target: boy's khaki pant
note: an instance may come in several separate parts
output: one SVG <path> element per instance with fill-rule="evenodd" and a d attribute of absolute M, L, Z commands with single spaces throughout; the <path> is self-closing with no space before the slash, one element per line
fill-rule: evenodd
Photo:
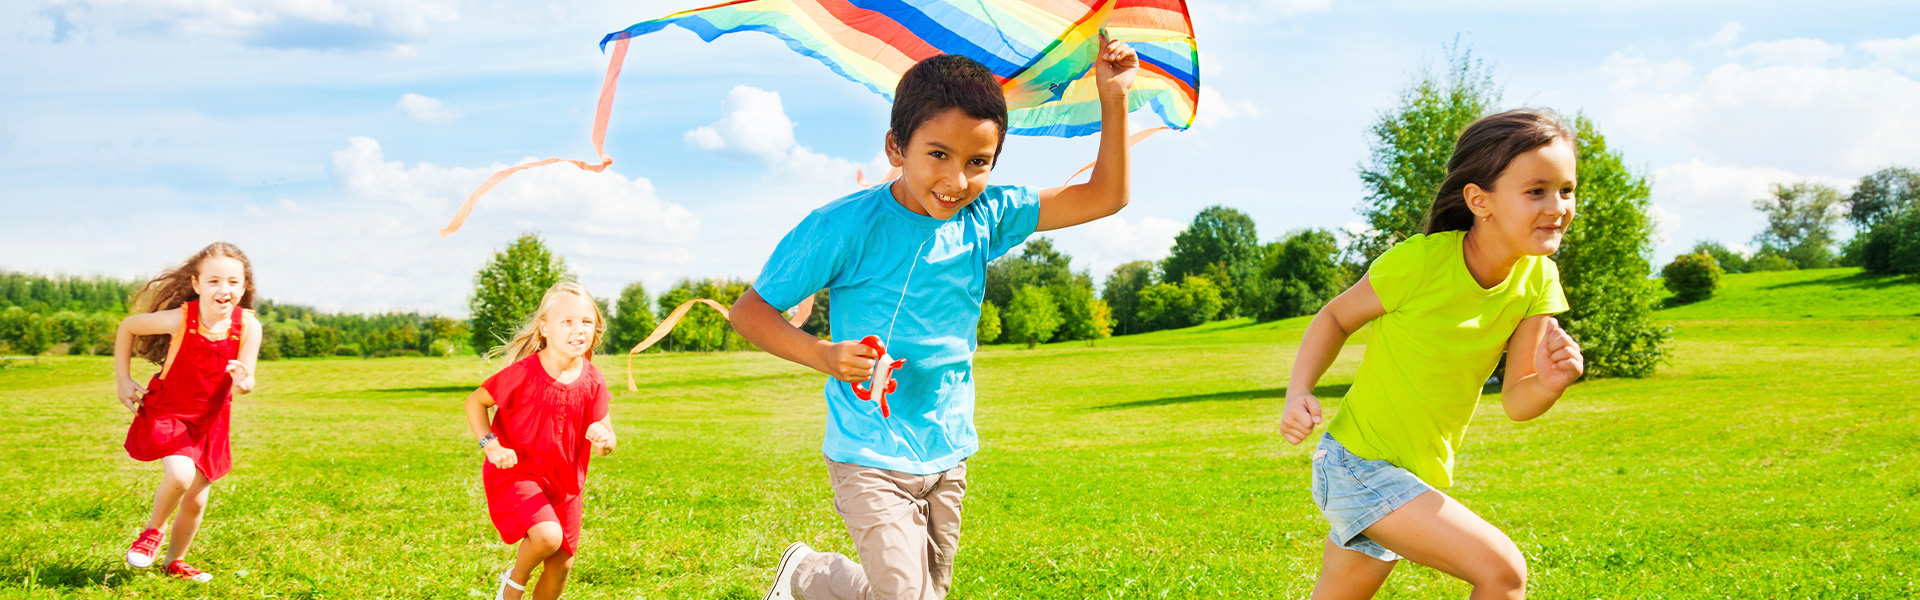
<path fill-rule="evenodd" d="M 803 600 L 938 600 L 945 597 L 951 585 L 954 559 L 960 532 L 962 501 L 966 491 L 965 462 L 943 473 L 915 475 L 827 460 L 829 475 L 835 498 L 834 507 L 845 523 L 861 561 L 857 564 L 842 554 L 823 552 L 809 556 L 798 565 L 791 582 L 794 595 Z"/>

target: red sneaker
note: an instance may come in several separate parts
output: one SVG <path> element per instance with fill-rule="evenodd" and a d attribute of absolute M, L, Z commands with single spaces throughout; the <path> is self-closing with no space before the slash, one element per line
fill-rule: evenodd
<path fill-rule="evenodd" d="M 131 546 L 126 555 L 126 562 L 131 566 L 137 568 L 145 568 L 152 565 L 162 539 L 162 533 L 156 529 L 146 529 L 138 536 Z"/>
<path fill-rule="evenodd" d="M 167 573 L 172 576 L 197 582 L 203 583 L 208 582 L 212 579 L 212 575 L 204 572 L 186 563 L 182 560 L 175 560 L 167 566 Z"/>

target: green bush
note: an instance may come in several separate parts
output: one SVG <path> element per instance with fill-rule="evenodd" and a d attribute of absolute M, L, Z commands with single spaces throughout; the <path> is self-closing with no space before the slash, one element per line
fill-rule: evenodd
<path fill-rule="evenodd" d="M 398 348 L 394 349 L 389 349 L 376 352 L 371 355 L 372 358 L 405 357 L 419 357 L 424 356 L 420 351 L 408 348 Z"/>
<path fill-rule="evenodd" d="M 719 351 L 752 350 L 753 346 L 732 329 L 730 322 L 716 311 L 704 306 L 692 306 L 670 334 L 660 341 L 657 347 L 672 351 Z M 750 283 L 744 280 L 725 278 L 700 279 L 682 279 L 657 299 L 660 317 L 665 318 L 674 308 L 688 301 L 699 298 L 711 299 L 723 306 L 729 306 L 749 289 Z M 631 350 L 630 346 L 620 351 Z"/>
<path fill-rule="evenodd" d="M 336 356 L 359 357 L 361 353 L 358 348 L 350 345 L 343 345 L 333 348 L 332 355 Z"/>
<path fill-rule="evenodd" d="M 1344 268 L 1337 262 L 1338 242 L 1332 233 L 1324 230 L 1305 230 L 1293 234 L 1286 240 L 1269 245 L 1262 265 L 1259 292 L 1251 311 L 1259 321 L 1270 321 L 1315 313 L 1340 292 L 1347 278 Z"/>
<path fill-rule="evenodd" d="M 1177 284 L 1160 283 L 1144 287 L 1138 294 L 1137 308 L 1139 321 L 1147 324 L 1152 330 L 1190 327 L 1213 320 L 1225 306 L 1220 289 L 1207 276 L 1192 276 Z"/>
<path fill-rule="evenodd" d="M 1911 274 L 1920 273 L 1920 209 L 1906 211 L 1894 217 L 1881 220 L 1861 236 L 1866 238 L 1860 250 L 1861 264 L 1867 271 L 1882 274 Z"/>
<path fill-rule="evenodd" d="M 1680 255 L 1662 269 L 1662 275 L 1665 287 L 1674 294 L 1674 301 L 1678 303 L 1692 303 L 1710 298 L 1714 293 L 1723 271 L 1712 256 L 1703 253 Z"/>
<path fill-rule="evenodd" d="M 1759 251 L 1747 262 L 1750 272 L 1784 271 L 1798 268 L 1792 260 L 1777 250 L 1769 247 Z"/>
<path fill-rule="evenodd" d="M 1068 284 L 1054 287 L 1050 293 L 1056 303 L 1061 322 L 1053 341 L 1084 340 L 1090 341 L 1104 337 L 1102 330 L 1111 331 L 1111 323 L 1101 323 L 1095 313 L 1095 304 L 1100 301 L 1094 296 L 1090 285 L 1086 286 Z"/>
<path fill-rule="evenodd" d="M 983 301 L 981 308 L 981 317 L 977 326 L 977 341 L 981 344 L 992 343 L 1000 338 L 1002 331 L 1001 315 L 997 306 L 992 301 Z"/>
<path fill-rule="evenodd" d="M 1016 290 L 1006 315 L 1006 328 L 1010 341 L 1024 343 L 1030 348 L 1051 338 L 1062 322 L 1058 309 L 1053 299 L 1046 289 L 1034 286 L 1027 286 Z"/>

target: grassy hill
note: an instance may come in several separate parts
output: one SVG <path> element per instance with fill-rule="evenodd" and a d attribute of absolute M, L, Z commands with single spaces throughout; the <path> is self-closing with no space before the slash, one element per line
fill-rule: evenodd
<path fill-rule="evenodd" d="M 1920 417 L 1912 399 L 1920 367 L 1916 290 L 1837 270 L 1730 276 L 1721 298 L 1659 312 L 1677 331 L 1670 359 L 1653 378 L 1583 382 L 1542 419 L 1514 424 L 1488 395 L 1461 451 L 1454 496 L 1508 532 L 1529 557 L 1535 598 L 1904 598 L 1920 594 Z M 288 360 L 261 366 L 261 390 L 235 407 L 235 472 L 219 484 L 193 560 L 220 577 L 209 588 L 192 587 L 124 567 L 118 557 L 146 512 L 157 470 L 120 452 L 127 417 L 111 396 L 110 365 L 100 358 L 53 358 L 0 370 L 0 400 L 13 414 L 0 427 L 0 595 L 73 598 L 489 597 L 493 572 L 510 557 L 486 521 L 475 451 L 461 421 L 458 401 L 494 368 L 473 359 Z M 976 357 L 982 451 L 974 456 L 954 598 L 1303 598 L 1312 585 L 1326 528 L 1308 498 L 1309 446 L 1289 446 L 1275 434 L 1275 418 L 1304 318 L 1261 324 L 1243 320 L 1103 341 L 985 349 Z M 791 540 L 848 552 L 819 457 L 822 376 L 761 353 L 647 356 L 636 361 L 637 393 L 624 390 L 618 357 L 596 361 L 614 383 L 621 453 L 595 462 L 571 598 L 758 598 L 781 548 Z M 1465 587 L 1431 570 L 1406 564 L 1386 585 L 1382 598 L 1462 597 Z M 1361 358 L 1355 346 L 1334 367 L 1319 393 L 1336 407 Z"/>

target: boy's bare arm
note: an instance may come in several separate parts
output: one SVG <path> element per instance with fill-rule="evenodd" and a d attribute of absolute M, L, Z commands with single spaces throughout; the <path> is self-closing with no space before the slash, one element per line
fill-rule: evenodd
<path fill-rule="evenodd" d="M 1115 214 L 1127 205 L 1130 197 L 1130 173 L 1127 122 L 1127 94 L 1139 65 L 1137 54 L 1124 43 L 1108 41 L 1103 35 L 1101 56 L 1095 61 L 1096 79 L 1101 103 L 1102 119 L 1099 150 L 1089 182 L 1043 190 L 1040 194 L 1040 211 L 1037 231 L 1046 231 L 1073 226 Z"/>
<path fill-rule="evenodd" d="M 830 342 L 806 333 L 793 326 L 780 312 L 758 295 L 757 290 L 750 288 L 730 308 L 730 320 L 735 331 L 759 348 L 786 360 L 818 370 L 843 381 L 856 382 L 870 378 L 874 360 L 878 357 L 871 349 L 854 341 Z"/>

